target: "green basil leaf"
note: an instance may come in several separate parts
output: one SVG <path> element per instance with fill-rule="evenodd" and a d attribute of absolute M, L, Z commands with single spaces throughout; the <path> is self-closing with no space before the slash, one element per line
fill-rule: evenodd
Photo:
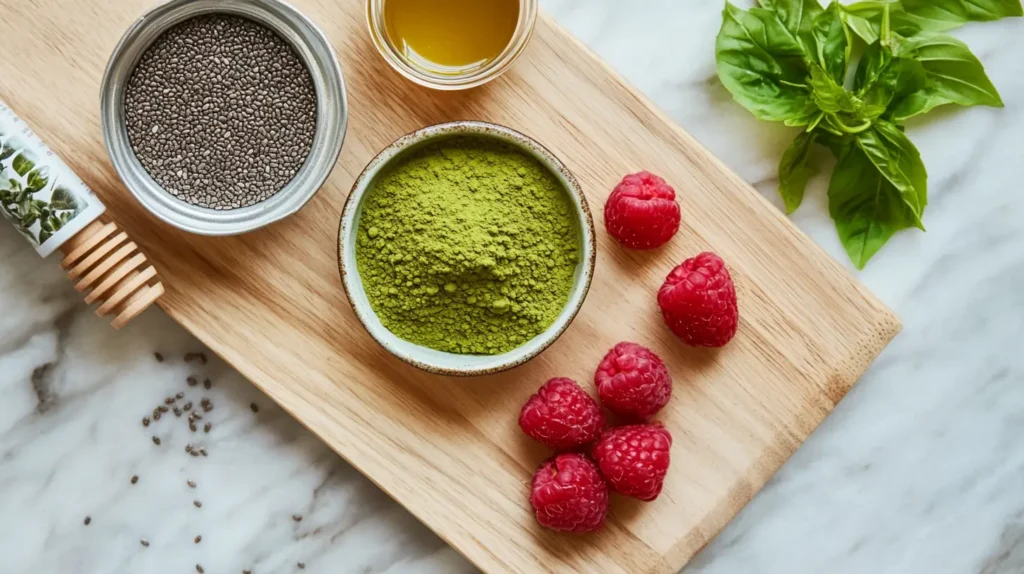
<path fill-rule="evenodd" d="M 845 78 L 851 47 L 849 32 L 842 16 L 843 12 L 840 5 L 834 1 L 828 8 L 814 19 L 812 30 L 815 41 L 818 62 L 838 84 L 842 85 Z"/>
<path fill-rule="evenodd" d="M 992 21 L 1007 17 L 1017 17 L 1024 16 L 1020 0 L 902 0 L 902 6 L 908 20 L 918 25 L 924 31 L 947 31 L 958 27 L 968 22 Z"/>
<path fill-rule="evenodd" d="M 908 37 L 920 32 L 920 25 L 911 19 L 904 11 L 900 2 L 873 1 L 861 1 L 843 7 L 846 22 L 854 32 L 870 45 L 879 39 L 883 13 L 888 6 L 890 14 L 890 29 L 901 36 Z"/>
<path fill-rule="evenodd" d="M 787 214 L 793 213 L 801 204 L 809 179 L 815 172 L 814 167 L 809 164 L 809 155 L 817 136 L 816 132 L 805 132 L 798 135 L 783 154 L 779 168 L 779 192 L 784 202 Z"/>
<path fill-rule="evenodd" d="M 869 45 L 875 42 L 879 39 L 877 28 L 865 17 L 843 10 L 843 18 L 849 29 Z"/>
<path fill-rule="evenodd" d="M 75 210 L 77 207 L 77 201 L 75 195 L 69 190 L 62 186 L 58 186 L 53 191 L 50 201 L 51 208 L 55 210 Z"/>
<path fill-rule="evenodd" d="M 779 19 L 786 28 L 802 45 L 806 54 L 814 54 L 814 39 L 812 31 L 814 21 L 824 11 L 817 0 L 759 0 L 760 4 L 763 8 L 774 11 Z"/>
<path fill-rule="evenodd" d="M 881 175 L 894 187 L 914 217 L 914 224 L 923 229 L 921 218 L 927 202 L 927 173 L 916 147 L 898 127 L 891 123 L 883 120 L 878 120 L 871 128 L 856 135 L 856 144 Z"/>
<path fill-rule="evenodd" d="M 19 176 L 24 176 L 35 167 L 35 162 L 27 156 L 27 152 L 23 151 L 13 158 L 11 166 Z"/>
<path fill-rule="evenodd" d="M 916 225 L 916 218 L 891 182 L 880 173 L 859 147 L 847 147 L 838 162 L 831 178 L 828 190 L 830 216 L 835 222 L 839 237 L 851 260 L 860 270 L 896 232 Z"/>
<path fill-rule="evenodd" d="M 52 238 L 53 233 L 45 229 L 40 229 L 39 235 L 38 244 L 41 245 L 47 241 L 51 236 Z"/>
<path fill-rule="evenodd" d="M 21 183 L 15 179 L 11 178 L 8 179 L 9 189 L 15 192 L 21 193 L 22 189 Z"/>
<path fill-rule="evenodd" d="M 925 72 L 926 85 L 895 102 L 892 111 L 893 118 L 900 121 L 925 113 L 940 105 L 955 104 L 965 106 L 982 105 L 1003 108 L 1003 103 L 997 90 L 986 74 L 983 66 L 964 43 L 954 37 L 942 34 L 924 33 L 916 36 L 900 40 L 897 44 L 897 53 L 900 57 L 914 59 L 921 63 Z"/>
<path fill-rule="evenodd" d="M 4 160 L 8 158 L 14 154 L 15 150 L 11 144 L 8 142 L 0 146 L 0 160 Z"/>
<path fill-rule="evenodd" d="M 838 83 L 821 67 L 813 63 L 810 67 L 811 76 L 809 80 L 812 90 L 812 95 L 815 103 L 820 110 L 832 114 L 843 112 L 852 113 L 857 111 L 859 105 L 854 96 Z"/>
<path fill-rule="evenodd" d="M 807 72 L 804 60 L 806 54 L 800 44 L 771 11 L 763 8 L 754 8 L 744 11 L 727 2 L 723 15 L 723 24 L 716 41 L 716 63 L 719 77 L 736 101 L 760 119 L 771 121 L 783 121 L 788 125 L 805 125 L 813 119 L 817 111 L 805 82 Z"/>
<path fill-rule="evenodd" d="M 926 82 L 926 75 L 923 65 L 916 60 L 893 56 L 891 51 L 876 41 L 866 49 L 859 64 L 854 80 L 854 90 L 863 103 L 860 113 L 861 118 L 872 120 L 882 115 L 893 100 L 902 98 L 923 88 Z"/>

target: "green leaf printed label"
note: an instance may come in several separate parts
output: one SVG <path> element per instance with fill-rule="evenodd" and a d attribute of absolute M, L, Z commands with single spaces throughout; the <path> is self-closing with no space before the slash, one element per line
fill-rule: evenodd
<path fill-rule="evenodd" d="M 33 246 L 41 256 L 46 257 L 104 212 L 105 208 L 93 192 L 0 100 L 0 211 Z"/>

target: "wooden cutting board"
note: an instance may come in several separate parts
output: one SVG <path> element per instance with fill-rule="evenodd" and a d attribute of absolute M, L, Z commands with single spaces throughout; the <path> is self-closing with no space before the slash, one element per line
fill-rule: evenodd
<path fill-rule="evenodd" d="M 107 58 L 124 29 L 151 4 L 148 0 L 0 0 L 0 93 L 97 192 L 161 271 L 167 290 L 164 309 L 475 564 L 489 572 L 572 571 L 614 573 L 674 572 L 707 543 L 752 497 L 834 407 L 900 327 L 898 319 L 752 189 L 545 16 L 525 56 L 498 82 L 464 93 L 438 93 L 417 87 L 394 74 L 376 53 L 366 32 L 361 0 L 299 0 L 295 3 L 327 32 L 345 69 L 351 116 L 342 156 L 329 182 L 300 214 L 271 228 L 236 238 L 203 238 L 170 229 L 145 212 L 122 186 L 104 153 L 98 119 L 98 86 Z M 472 380 L 427 375 L 385 354 L 360 327 L 342 292 L 336 260 L 336 236 L 341 209 L 351 183 L 371 157 L 397 137 L 425 125 L 457 119 L 484 119 L 522 130 L 554 151 L 579 178 L 599 219 L 605 196 L 623 174 L 645 168 L 663 175 L 678 189 L 685 226 L 668 247 L 651 253 L 623 251 L 599 229 L 598 267 L 589 298 L 569 331 L 538 359 L 509 373 Z M 623 339 L 650 345 L 667 361 L 675 380 L 674 398 L 658 417 L 674 434 L 673 463 L 660 499 L 647 504 L 615 496 L 607 529 L 592 536 L 570 536 L 544 531 L 535 524 L 527 500 L 529 478 L 547 452 L 520 435 L 516 422 L 519 406 L 548 377 L 569 375 L 590 388 L 594 368 L 606 350 Z M 742 318 L 735 341 L 719 352 L 685 348 L 663 327 L 653 295 L 668 271 L 685 258 L 708 248 L 724 256 L 736 281 Z"/>

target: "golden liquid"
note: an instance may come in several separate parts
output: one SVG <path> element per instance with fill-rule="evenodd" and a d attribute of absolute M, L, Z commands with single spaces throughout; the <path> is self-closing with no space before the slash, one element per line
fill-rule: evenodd
<path fill-rule="evenodd" d="M 477 67 L 495 59 L 510 42 L 514 34 L 519 16 L 519 0 L 384 0 L 384 15 L 388 34 L 393 44 L 411 61 L 428 68 L 456 72 Z"/>

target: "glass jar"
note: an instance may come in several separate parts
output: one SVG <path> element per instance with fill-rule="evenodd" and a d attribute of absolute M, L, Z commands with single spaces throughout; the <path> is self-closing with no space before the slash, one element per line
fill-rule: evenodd
<path fill-rule="evenodd" d="M 533 33 L 538 12 L 538 0 L 520 0 L 518 20 L 515 30 L 507 46 L 498 56 L 479 66 L 465 70 L 450 70 L 432 69 L 420 63 L 411 61 L 395 44 L 389 36 L 385 19 L 385 5 L 388 0 L 367 0 L 366 4 L 368 25 L 371 37 L 377 49 L 391 67 L 408 79 L 422 86 L 440 90 L 460 90 L 476 87 L 490 81 L 504 73 L 523 52 Z"/>

